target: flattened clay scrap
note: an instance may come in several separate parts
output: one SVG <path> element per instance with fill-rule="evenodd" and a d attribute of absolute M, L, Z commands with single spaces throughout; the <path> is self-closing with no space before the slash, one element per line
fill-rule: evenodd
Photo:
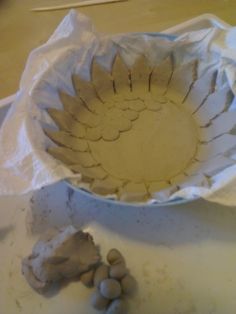
<path fill-rule="evenodd" d="M 122 181 L 119 180 L 111 177 L 110 175 L 103 180 L 94 180 L 94 181 L 91 186 L 91 190 L 96 193 L 103 195 L 115 193 L 118 189 L 123 184 Z"/>
<path fill-rule="evenodd" d="M 171 57 L 168 57 L 165 59 L 158 65 L 153 69 L 151 76 L 150 85 L 150 89 L 152 93 L 152 94 L 163 95 L 166 91 L 170 80 L 172 75 L 173 68 L 172 59 Z"/>
<path fill-rule="evenodd" d="M 100 259 L 97 248 L 94 243 L 92 236 L 85 232 L 79 231 L 72 226 L 68 226 L 60 231 L 50 239 L 46 241 L 40 239 L 34 246 L 31 255 L 23 259 L 22 264 L 22 271 L 26 279 L 31 286 L 33 288 L 37 291 L 43 293 L 46 288 L 50 287 L 51 284 L 64 278 L 71 278 L 79 275 L 84 272 L 88 271 L 92 267 L 98 263 Z"/>
<path fill-rule="evenodd" d="M 68 133 L 63 131 L 54 131 L 46 130 L 44 131 L 49 138 L 56 143 L 69 148 L 76 151 L 84 152 L 88 150 L 88 144 L 86 140 L 77 138 L 77 137 L 72 136 Z"/>
<path fill-rule="evenodd" d="M 196 61 L 192 61 L 194 62 L 187 63 L 179 66 L 174 70 L 167 92 L 167 97 L 176 103 L 182 103 L 190 90 L 191 87 L 195 80 L 197 79 L 196 74 L 196 68 L 197 64 Z"/>
<path fill-rule="evenodd" d="M 123 60 L 121 58 L 119 54 L 117 54 L 114 60 L 114 63 L 112 69 L 112 77 L 114 81 L 115 90 L 118 94 L 122 91 L 129 92 L 131 84 L 130 79 L 129 71 Z"/>
<path fill-rule="evenodd" d="M 149 193 L 152 195 L 152 194 L 164 189 L 168 188 L 171 185 L 166 181 L 159 181 L 155 182 L 149 183 L 148 188 Z"/>
<path fill-rule="evenodd" d="M 82 174 L 83 180 L 84 178 L 87 182 L 86 178 L 87 179 L 91 180 L 96 179 L 101 179 L 101 180 L 107 177 L 108 174 L 104 171 L 102 167 L 98 166 L 91 167 L 87 168 L 83 167 L 80 165 L 72 165 L 68 167 L 76 173 L 78 173 Z"/>
<path fill-rule="evenodd" d="M 112 106 L 112 102 L 110 102 L 110 100 L 114 94 L 113 85 L 113 80 L 111 74 L 107 72 L 107 71 L 97 64 L 95 60 L 93 60 L 92 67 L 92 81 L 96 91 L 99 96 L 102 100 L 104 102 L 106 102 Z"/>
<path fill-rule="evenodd" d="M 230 87 L 223 87 L 225 88 L 216 91 L 209 96 L 200 108 L 200 109 L 196 111 L 195 116 L 197 120 L 198 118 L 199 124 L 200 126 L 204 126 L 208 124 L 209 123 L 211 119 L 215 118 L 218 114 L 222 113 L 227 107 L 227 106 L 232 99 L 232 94 L 229 88 Z"/>
<path fill-rule="evenodd" d="M 131 74 L 132 90 L 132 92 L 138 92 L 140 96 L 146 94 L 149 90 L 149 78 L 151 74 L 151 69 L 148 63 L 148 62 L 147 58 L 143 55 L 139 56 L 133 65 L 130 70 Z"/>
<path fill-rule="evenodd" d="M 89 152 L 76 152 L 68 148 L 60 147 L 51 147 L 47 150 L 52 156 L 59 160 L 68 165 L 75 165 L 80 164 L 84 167 L 92 167 L 98 165 L 98 163 L 97 163 Z"/>
<path fill-rule="evenodd" d="M 141 201 L 146 198 L 148 192 L 147 191 L 145 184 L 141 183 L 128 183 L 120 189 L 119 190 L 120 199 L 123 200 L 132 202 L 133 201 Z"/>
<path fill-rule="evenodd" d="M 93 85 L 91 82 L 92 81 L 86 81 L 82 79 L 77 75 L 73 75 L 72 78 L 72 83 L 73 81 L 74 88 L 77 94 L 84 102 L 91 112 L 96 112 L 96 107 L 93 105 L 91 104 L 95 101 L 93 100 L 96 99 L 99 101 L 99 98 Z M 100 103 L 102 103 L 101 100 Z"/>
<path fill-rule="evenodd" d="M 91 299 L 91 304 L 96 310 L 101 311 L 106 309 L 110 301 L 108 301 L 110 300 L 106 298 L 97 290 L 92 294 Z"/>
<path fill-rule="evenodd" d="M 191 89 L 189 93 L 184 102 L 186 106 L 189 110 L 193 114 L 201 105 L 207 97 L 210 94 L 214 91 L 213 88 L 213 84 L 215 75 L 215 71 L 214 70 L 210 70 L 205 74 L 201 77 L 196 80 L 191 88 Z"/>

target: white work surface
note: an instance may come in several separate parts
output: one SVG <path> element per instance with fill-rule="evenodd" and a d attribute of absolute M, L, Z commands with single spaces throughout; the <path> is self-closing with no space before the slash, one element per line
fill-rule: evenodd
<path fill-rule="evenodd" d="M 73 282 L 48 297 L 41 296 L 34 292 L 28 285 L 21 274 L 21 258 L 30 253 L 31 248 L 40 233 L 49 226 L 58 226 L 68 224 L 72 224 L 89 231 L 101 248 L 102 255 L 105 256 L 108 250 L 113 247 L 120 249 L 124 254 L 131 272 L 137 279 L 139 288 L 137 293 L 130 305 L 130 313 L 161 314 L 230 314 L 236 313 L 236 210 L 200 201 L 188 204 L 169 207 L 149 208 L 145 207 L 137 208 L 105 205 L 105 203 L 98 204 L 84 195 L 79 195 L 68 188 L 64 182 L 44 189 L 29 196 L 1 198 L 0 247 L 1 251 L 0 286 L 0 314 L 36 314 L 40 313 L 51 314 L 65 313 L 70 314 L 92 314 L 96 313 L 89 304 L 89 298 L 91 291 L 83 286 L 80 282 Z"/>
<path fill-rule="evenodd" d="M 103 258 L 111 247 L 115 247 L 121 250 L 126 258 L 128 266 L 138 282 L 138 292 L 130 303 L 130 314 L 236 314 L 236 208 L 228 208 L 203 201 L 197 201 L 188 204 L 169 207 L 121 207 L 93 201 L 86 195 L 77 194 L 68 188 L 65 183 L 60 183 L 24 197 L 0 197 L 1 214 L 0 225 L 0 314 L 96 314 L 89 303 L 90 290 L 86 288 L 79 282 L 72 282 L 46 297 L 37 294 L 28 285 L 21 273 L 21 259 L 29 254 L 33 245 L 41 233 L 50 226 L 57 226 L 72 224 L 90 232 L 94 237 L 96 243 L 100 245 Z M 138 1 L 136 6 L 133 0 L 123 6 L 128 8 L 125 16 L 119 26 L 114 19 L 101 18 L 103 7 L 84 9 L 84 13 L 88 14 L 95 19 L 101 30 L 105 31 L 105 26 L 112 24 L 111 31 L 151 31 L 165 28 L 185 19 L 188 15 L 185 6 L 190 1 L 178 1 L 164 1 L 162 5 L 159 1 Z M 24 31 L 26 45 L 21 45 L 21 53 L 25 46 L 27 52 L 42 39 L 46 39 L 65 12 L 36 16 L 30 20 L 28 16 L 21 14 L 27 5 L 34 1 L 22 1 L 25 5 L 12 11 L 10 16 L 18 27 L 16 22 L 21 20 L 23 25 L 27 24 L 28 34 Z M 23 68 L 23 60 L 26 54 L 20 53 L 16 61 L 5 62 L 4 56 L 10 56 L 14 51 L 6 44 L 14 41 L 6 40 L 5 49 L 0 51 L 2 76 L 8 76 L 1 92 L 1 98 L 15 91 L 17 80 Z M 208 11 L 219 13 L 233 24 L 232 1 L 204 1 L 191 1 L 191 16 Z M 38 23 L 38 17 L 47 19 L 48 28 L 43 27 L 44 23 Z M 1 25 L 11 20 L 6 14 Z M 120 17 L 122 5 L 120 4 L 116 6 Z M 176 9 L 168 10 L 176 3 Z M 214 10 L 209 10 L 210 4 L 214 6 Z M 153 8 L 159 4 L 154 14 Z M 19 37 L 15 32 L 12 38 Z M 33 32 L 29 26 L 34 25 Z M 36 21 L 38 33 L 35 28 Z M 9 69 L 10 62 L 13 67 Z"/>

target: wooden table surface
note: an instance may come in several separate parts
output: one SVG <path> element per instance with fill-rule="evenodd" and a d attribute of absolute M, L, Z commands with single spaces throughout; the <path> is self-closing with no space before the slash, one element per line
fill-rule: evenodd
<path fill-rule="evenodd" d="M 162 30 L 198 15 L 205 13 L 212 13 L 218 16 L 232 25 L 236 24 L 236 1 L 232 0 L 163 0 L 128 0 L 127 2 L 115 3 L 84 8 L 80 8 L 80 12 L 85 14 L 92 18 L 96 27 L 100 32 L 113 33 L 136 31 L 158 31 Z M 40 45 L 46 41 L 68 10 L 36 13 L 30 11 L 31 8 L 37 6 L 66 3 L 66 0 L 39 0 L 35 1 L 31 0 L 0 0 L 0 98 L 3 98 L 17 91 L 21 74 L 24 68 L 27 57 L 32 49 Z"/>

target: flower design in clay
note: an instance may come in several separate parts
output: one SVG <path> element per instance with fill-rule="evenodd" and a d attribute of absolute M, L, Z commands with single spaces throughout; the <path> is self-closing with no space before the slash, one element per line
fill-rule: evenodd
<path fill-rule="evenodd" d="M 87 129 L 86 138 L 89 140 L 98 140 L 102 137 L 104 140 L 111 141 L 116 140 L 119 136 L 121 131 L 122 132 L 127 131 L 131 129 L 132 125 L 130 118 L 121 110 L 117 108 L 114 107 L 110 108 L 100 116 L 100 120 L 99 125 L 93 128 L 89 128 Z"/>
<path fill-rule="evenodd" d="M 133 64 L 128 66 L 117 51 L 111 65 L 106 67 L 99 62 L 99 58 L 95 56 L 90 66 L 90 79 L 86 80 L 78 75 L 72 75 L 74 96 L 64 91 L 59 91 L 59 96 L 63 109 L 49 108 L 47 111 L 58 129 L 45 129 L 46 135 L 58 146 L 50 145 L 48 152 L 54 157 L 68 167 L 73 173 L 78 174 L 77 178 L 71 179 L 73 184 L 103 196 L 110 196 L 124 201 L 139 202 L 146 201 L 153 198 L 162 201 L 168 199 L 170 195 L 179 189 L 191 185 L 208 187 L 211 183 L 211 177 L 227 166 L 231 165 L 235 162 L 227 156 L 227 152 L 236 146 L 236 136 L 230 133 L 235 125 L 236 113 L 234 109 L 228 112 L 234 97 L 229 85 L 219 86 L 215 82 L 216 68 L 210 68 L 206 73 L 200 74 L 200 66 L 202 61 L 194 59 L 184 64 L 174 64 L 174 52 L 157 63 L 151 66 L 147 57 L 142 54 L 138 55 Z"/>

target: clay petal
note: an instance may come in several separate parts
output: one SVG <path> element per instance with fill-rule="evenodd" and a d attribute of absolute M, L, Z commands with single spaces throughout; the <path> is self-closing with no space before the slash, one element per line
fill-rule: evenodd
<path fill-rule="evenodd" d="M 143 111 L 146 107 L 143 101 L 138 99 L 136 100 L 130 100 L 129 103 L 130 101 L 129 107 L 131 110 L 138 111 L 138 112 Z"/>
<path fill-rule="evenodd" d="M 208 72 L 195 81 L 184 103 L 188 108 L 191 113 L 194 113 L 201 105 L 208 96 L 210 94 L 213 92 L 213 86 L 215 78 L 215 70 L 209 70 Z"/>
<path fill-rule="evenodd" d="M 100 98 L 103 102 L 109 101 L 114 94 L 113 85 L 113 81 L 110 73 L 108 73 L 105 69 L 100 66 L 94 61 L 93 60 L 92 67 L 92 82 L 94 86 L 96 91 Z"/>
<path fill-rule="evenodd" d="M 95 141 L 99 140 L 102 136 L 101 129 L 100 127 L 95 127 L 97 128 L 88 128 L 86 131 L 86 139 L 93 141 Z"/>
<path fill-rule="evenodd" d="M 131 129 L 132 125 L 131 121 L 124 117 L 120 117 L 120 118 L 111 121 L 114 126 L 120 131 L 126 131 Z"/>
<path fill-rule="evenodd" d="M 150 89 L 153 94 L 163 94 L 166 92 L 170 79 L 172 75 L 173 68 L 172 61 L 171 57 L 167 57 L 167 58 L 154 68 L 151 75 L 150 84 Z"/>
<path fill-rule="evenodd" d="M 104 140 L 111 141 L 116 140 L 119 136 L 119 132 L 115 127 L 109 126 L 104 126 L 104 128 L 102 130 L 102 136 Z"/>
<path fill-rule="evenodd" d="M 131 72 L 132 92 L 138 92 L 139 95 L 145 95 L 149 90 L 149 78 L 151 73 L 151 69 L 148 63 L 148 62 L 147 58 L 143 55 L 139 57 L 138 57 L 134 64 L 131 68 L 130 70 Z"/>
<path fill-rule="evenodd" d="M 89 152 L 76 152 L 68 148 L 60 147 L 50 147 L 48 150 L 48 151 L 52 156 L 66 164 L 70 164 L 68 165 L 75 164 L 80 164 L 84 167 L 91 167 L 96 165 L 99 163 L 97 163 Z"/>
<path fill-rule="evenodd" d="M 118 94 L 122 91 L 126 91 L 126 92 L 130 91 L 130 82 L 129 71 L 127 67 L 122 59 L 118 53 L 114 60 L 114 63 L 112 69 L 112 79 L 113 77 L 116 93 Z"/>
<path fill-rule="evenodd" d="M 53 141 L 56 143 L 69 148 L 76 151 L 80 151 L 83 152 L 88 150 L 88 145 L 86 141 L 70 135 L 69 133 L 62 131 L 55 131 L 45 130 L 46 135 Z"/>
<path fill-rule="evenodd" d="M 128 118 L 128 119 L 132 121 L 136 120 L 139 116 L 139 112 L 128 109 L 129 110 L 125 110 L 123 113 L 124 116 Z"/>
<path fill-rule="evenodd" d="M 80 124 L 82 123 L 75 122 L 77 123 L 73 123 L 71 126 L 71 129 L 68 131 L 74 136 L 80 138 L 84 138 L 85 134 L 86 134 L 86 130 L 84 126 L 85 125 Z"/>
<path fill-rule="evenodd" d="M 96 180 L 92 183 L 91 188 L 92 191 L 99 194 L 103 195 L 115 193 L 122 184 L 122 181 L 121 181 L 110 176 L 109 176 L 102 180 Z"/>
<path fill-rule="evenodd" d="M 99 166 L 92 167 L 88 168 L 83 167 L 80 165 L 73 165 L 68 167 L 74 172 L 82 174 L 83 179 L 103 179 L 107 176 L 107 173 Z"/>
<path fill-rule="evenodd" d="M 83 102 L 80 98 L 76 98 L 62 91 L 59 91 L 59 96 L 64 108 L 64 110 L 71 114 L 73 116 L 78 114 L 79 110 L 80 107 L 83 106 Z"/>
<path fill-rule="evenodd" d="M 50 116 L 55 123 L 59 128 L 63 130 L 68 131 L 70 130 L 71 126 L 75 121 L 72 116 L 68 113 L 67 112 L 52 108 L 50 108 L 46 110 Z"/>
<path fill-rule="evenodd" d="M 167 92 L 167 97 L 178 104 L 178 103 L 182 103 L 187 96 L 189 92 L 192 85 L 196 79 L 196 68 L 197 64 L 196 61 L 193 61 L 179 66 L 174 70 Z"/>
<path fill-rule="evenodd" d="M 148 192 L 144 183 L 129 183 L 120 189 L 119 190 L 120 199 L 124 201 L 133 202 L 143 201 L 147 195 Z"/>
<path fill-rule="evenodd" d="M 86 81 L 82 79 L 77 75 L 73 75 L 72 78 L 74 88 L 77 94 L 84 102 L 90 111 L 94 111 L 95 113 L 95 108 L 91 104 L 94 100 L 95 99 L 96 99 L 101 102 L 99 99 L 95 89 L 91 81 Z"/>

